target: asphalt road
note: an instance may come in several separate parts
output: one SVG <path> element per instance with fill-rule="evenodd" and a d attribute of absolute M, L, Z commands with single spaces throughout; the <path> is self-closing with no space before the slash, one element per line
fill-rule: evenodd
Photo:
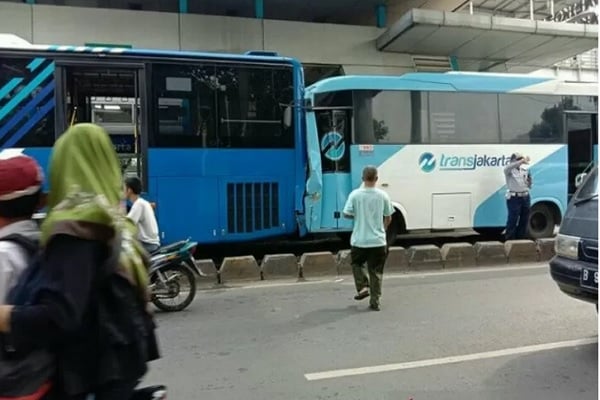
<path fill-rule="evenodd" d="M 368 300 L 353 301 L 354 290 L 350 278 L 302 283 L 259 284 L 243 288 L 199 292 L 193 304 L 181 313 L 157 314 L 164 358 L 153 363 L 145 383 L 166 383 L 170 388 L 169 398 L 206 400 L 323 399 L 415 400 L 436 399 L 508 399 L 581 400 L 598 398 L 597 315 L 594 306 L 568 298 L 556 288 L 544 265 L 534 264 L 520 269 L 508 268 L 470 272 L 385 276 L 381 312 L 367 311 Z"/>

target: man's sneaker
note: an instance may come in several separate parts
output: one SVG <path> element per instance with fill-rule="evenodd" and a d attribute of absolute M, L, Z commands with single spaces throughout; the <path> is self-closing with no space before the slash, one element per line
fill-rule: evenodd
<path fill-rule="evenodd" d="M 370 304 L 369 308 L 374 311 L 380 311 L 380 306 L 375 304 Z"/>
<path fill-rule="evenodd" d="M 361 300 L 369 296 L 369 293 L 368 288 L 364 288 L 353 298 L 356 300 Z"/>

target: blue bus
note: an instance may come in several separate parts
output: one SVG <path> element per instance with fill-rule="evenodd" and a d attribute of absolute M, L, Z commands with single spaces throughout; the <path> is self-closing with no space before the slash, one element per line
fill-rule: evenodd
<path fill-rule="evenodd" d="M 597 84 L 563 82 L 537 76 L 470 73 L 411 73 L 400 76 L 345 76 L 324 79 L 305 88 L 302 65 L 296 60 L 267 52 L 250 52 L 245 55 L 75 46 L 46 46 L 18 43 L 0 44 L 0 149 L 31 154 L 46 168 L 53 141 L 72 123 L 93 122 L 106 127 L 120 156 L 124 174 L 141 176 L 149 199 L 155 202 L 162 241 L 166 243 L 189 237 L 204 244 L 248 241 L 279 236 L 332 233 L 347 237 L 352 223 L 340 215 L 349 192 L 360 185 L 360 172 L 367 163 L 380 167 L 380 187 L 389 193 L 396 209 L 390 236 L 409 231 L 436 231 L 474 228 L 482 232 L 503 230 L 506 218 L 502 167 L 514 150 L 530 155 L 534 183 L 530 232 L 532 237 L 550 237 L 562 216 L 577 177 L 597 155 Z"/>
<path fill-rule="evenodd" d="M 202 243 L 241 241 L 296 233 L 303 204 L 306 158 L 302 113 L 303 71 L 299 61 L 267 52 L 249 52 L 242 55 L 77 46 L 59 46 L 33 45 L 19 42 L 0 45 L 0 146 L 3 151 L 23 152 L 34 157 L 46 168 L 53 143 L 58 136 L 74 123 L 93 122 L 103 126 L 110 135 L 120 158 L 124 175 L 139 175 L 144 182 L 148 198 L 155 203 L 162 241 L 166 243 L 189 237 Z"/>
<path fill-rule="evenodd" d="M 341 213 L 349 192 L 361 184 L 361 172 L 365 165 L 376 165 L 380 171 L 378 185 L 389 193 L 396 210 L 389 235 L 406 232 L 474 229 L 480 232 L 502 233 L 506 223 L 507 213 L 505 202 L 506 191 L 503 169 L 514 151 L 531 156 L 529 171 L 533 178 L 532 199 L 529 232 L 532 239 L 552 236 L 564 213 L 570 196 L 575 191 L 577 178 L 597 157 L 598 83 L 574 83 L 527 75 L 449 72 L 445 73 L 408 73 L 399 77 L 376 76 L 347 76 L 325 79 L 305 89 L 305 110 L 309 173 L 306 186 L 305 209 L 307 230 L 311 232 L 350 232 L 352 221 L 342 218 Z"/>

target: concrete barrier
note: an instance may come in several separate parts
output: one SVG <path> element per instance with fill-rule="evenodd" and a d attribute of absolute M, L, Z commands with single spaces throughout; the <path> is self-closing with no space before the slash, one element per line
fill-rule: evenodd
<path fill-rule="evenodd" d="M 505 246 L 506 255 L 509 263 L 517 263 L 536 262 L 539 258 L 536 243 L 530 240 L 511 240 L 505 242 L 504 246 Z"/>
<path fill-rule="evenodd" d="M 215 264 L 212 259 L 203 259 L 199 260 L 194 260 L 196 265 L 203 275 L 204 276 L 197 276 L 196 279 L 197 285 L 202 288 L 211 287 L 218 283 L 218 272 Z"/>
<path fill-rule="evenodd" d="M 351 250 L 345 249 L 347 250 L 340 250 L 336 255 L 336 259 L 337 271 L 338 275 L 352 275 L 351 256 Z"/>
<path fill-rule="evenodd" d="M 220 283 L 236 280 L 260 280 L 260 270 L 256 259 L 252 256 L 241 256 L 237 257 L 225 257 L 219 271 Z"/>
<path fill-rule="evenodd" d="M 385 263 L 384 272 L 399 272 L 408 270 L 408 263 L 407 252 L 405 248 L 398 246 L 393 246 L 389 248 L 387 258 Z"/>
<path fill-rule="evenodd" d="M 528 240 L 509 241 L 502 243 L 498 241 L 478 242 L 473 245 L 466 243 L 448 243 L 439 248 L 434 245 L 417 245 L 406 249 L 402 247 L 390 247 L 385 266 L 383 271 L 392 272 L 435 270 L 446 268 L 503 265 L 510 263 L 519 263 L 547 261 L 554 256 L 554 239 L 540 239 L 535 242 Z M 295 254 L 271 254 L 264 257 L 260 266 L 253 256 L 225 257 L 219 271 L 215 267 L 214 263 L 211 259 L 196 260 L 196 264 L 205 276 L 198 277 L 199 287 L 239 280 L 253 280 L 283 278 L 306 278 L 341 275 L 352 275 L 350 250 L 341 250 L 335 256 L 330 252 L 315 252 L 302 254 L 299 262 Z"/>
<path fill-rule="evenodd" d="M 195 260 L 195 263 L 198 268 L 201 272 L 203 274 L 207 276 L 216 276 L 218 271 L 213 260 L 211 259 L 201 259 L 199 260 Z"/>
<path fill-rule="evenodd" d="M 304 278 L 310 278 L 315 276 L 332 275 L 337 275 L 337 267 L 335 259 L 331 252 L 313 252 L 311 253 L 305 253 L 300 257 L 301 276 Z"/>
<path fill-rule="evenodd" d="M 474 246 L 476 257 L 476 261 L 478 266 L 486 266 L 503 264 L 507 264 L 507 259 L 504 244 L 498 241 L 486 241 L 482 242 L 476 242 Z"/>
<path fill-rule="evenodd" d="M 261 263 L 261 272 L 263 279 L 278 278 L 299 278 L 299 269 L 297 257 L 293 254 L 268 254 L 270 255 L 265 255 Z"/>
<path fill-rule="evenodd" d="M 445 243 L 440 250 L 444 268 L 467 268 L 476 266 L 476 256 L 474 247 L 469 243 Z"/>
<path fill-rule="evenodd" d="M 539 257 L 539 261 L 548 261 L 555 256 L 555 247 L 554 249 L 555 242 L 555 238 L 545 238 L 543 239 L 538 239 L 536 242 L 538 255 Z"/>
<path fill-rule="evenodd" d="M 434 245 L 416 245 L 410 247 L 407 251 L 407 256 L 409 268 L 413 270 L 429 270 L 442 269 L 443 267 L 442 259 L 440 249 Z"/>

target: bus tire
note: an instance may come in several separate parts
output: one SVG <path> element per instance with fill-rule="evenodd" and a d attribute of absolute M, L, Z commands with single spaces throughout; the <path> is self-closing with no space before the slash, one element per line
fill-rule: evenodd
<path fill-rule="evenodd" d="M 392 220 L 386 231 L 386 238 L 387 246 L 390 247 L 394 245 L 397 239 L 398 235 L 405 232 L 405 224 L 404 219 L 401 213 L 397 209 L 392 216 Z"/>
<path fill-rule="evenodd" d="M 531 208 L 529 218 L 528 229 L 530 238 L 534 240 L 544 238 L 552 237 L 554 233 L 555 227 L 559 222 L 557 215 L 557 211 L 553 209 L 553 207 L 546 203 L 537 203 Z"/>

